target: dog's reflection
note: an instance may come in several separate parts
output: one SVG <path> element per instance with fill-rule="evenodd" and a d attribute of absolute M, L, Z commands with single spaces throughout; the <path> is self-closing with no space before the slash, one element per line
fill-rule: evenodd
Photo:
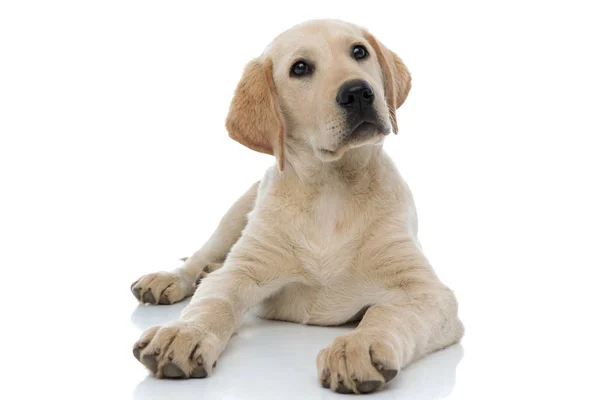
<path fill-rule="evenodd" d="M 434 353 L 415 363 L 410 365 L 401 373 L 399 381 L 392 381 L 387 389 L 392 397 L 398 399 L 425 400 L 442 399 L 448 397 L 452 392 L 455 385 L 456 377 L 456 369 L 463 357 L 464 350 L 461 344 L 456 344 L 445 349 Z"/>
<path fill-rule="evenodd" d="M 189 303 L 190 299 L 187 299 L 183 301 L 172 305 L 144 305 L 142 304 L 138 305 L 131 315 L 131 321 L 136 327 L 142 331 L 153 326 L 160 325 L 176 320 L 185 306 Z"/>
<path fill-rule="evenodd" d="M 317 356 L 309 342 L 317 342 L 314 329 L 327 329 L 318 334 L 322 341 L 324 336 L 336 337 L 339 333 L 335 327 L 329 336 L 327 328 L 304 327 L 310 329 L 295 336 L 292 332 L 292 323 L 269 328 L 270 332 L 276 331 L 279 339 L 288 345 L 281 345 L 270 340 L 272 347 L 271 355 L 265 351 L 264 344 L 256 343 L 256 352 L 246 348 L 246 357 L 239 354 L 240 346 L 249 346 L 256 337 L 252 333 L 248 337 L 232 341 L 232 346 L 220 368 L 209 379 L 187 380 L 158 380 L 148 375 L 133 391 L 133 399 L 217 399 L 280 399 L 286 397 L 308 399 L 339 399 L 340 395 L 320 387 L 312 359 Z M 454 389 L 456 376 L 456 369 L 463 356 L 463 347 L 458 344 L 432 354 L 411 365 L 401 372 L 400 376 L 374 395 L 379 398 L 386 398 L 420 400 L 436 400 L 448 397 Z M 160 318 L 152 315 L 152 324 L 144 316 L 144 311 L 138 312 L 141 316 L 136 325 L 143 327 L 173 319 L 177 317 L 179 310 L 161 312 Z M 285 352 L 284 347 L 302 343 L 302 347 L 307 347 L 306 357 L 296 352 Z M 261 334 L 265 327 L 257 321 L 255 334 Z M 280 365 L 279 371 L 273 371 L 271 363 L 275 357 L 279 359 L 274 363 Z"/>

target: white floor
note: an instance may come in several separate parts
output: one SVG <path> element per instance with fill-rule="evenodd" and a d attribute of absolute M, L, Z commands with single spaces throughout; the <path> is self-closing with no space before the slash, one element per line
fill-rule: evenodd
<path fill-rule="evenodd" d="M 234 336 L 220 360 L 213 376 L 203 380 L 175 381 L 157 380 L 140 372 L 143 368 L 133 357 L 123 360 L 131 365 L 131 375 L 138 378 L 132 381 L 132 399 L 169 399 L 175 396 L 179 399 L 288 399 L 339 398 L 340 395 L 321 388 L 317 379 L 315 361 L 318 351 L 329 344 L 336 336 L 353 328 L 349 327 L 324 328 L 264 320 L 248 315 L 239 333 Z M 455 345 L 421 361 L 406 369 L 400 377 L 393 380 L 387 388 L 378 394 L 376 398 L 438 399 L 447 398 L 455 387 L 457 367 L 463 358 L 463 345 Z M 176 318 L 184 304 L 170 306 L 136 306 L 131 313 L 131 323 L 139 331 L 156 324 L 163 323 Z"/>
<path fill-rule="evenodd" d="M 177 394 L 178 399 L 226 399 L 339 398 L 339 395 L 321 388 L 316 376 L 315 358 L 318 351 L 338 335 L 353 327 L 328 328 L 305 326 L 295 324 L 262 320 L 248 315 L 242 328 L 233 338 L 220 360 L 213 376 L 202 380 L 178 381 L 167 381 L 157 380 L 149 376 L 143 376 L 130 383 L 135 386 L 132 391 L 132 399 L 168 399 Z M 455 384 L 456 369 L 463 356 L 463 347 L 458 344 L 434 355 L 406 370 L 400 379 L 396 379 L 378 396 L 382 398 L 443 399 L 451 393 Z M 153 307 L 139 305 L 131 313 L 131 322 L 137 329 L 141 330 L 158 323 L 166 322 L 176 317 L 182 306 Z M 132 365 L 132 369 L 144 370 L 141 365 Z M 129 363 L 136 364 L 136 360 L 130 357 Z"/>

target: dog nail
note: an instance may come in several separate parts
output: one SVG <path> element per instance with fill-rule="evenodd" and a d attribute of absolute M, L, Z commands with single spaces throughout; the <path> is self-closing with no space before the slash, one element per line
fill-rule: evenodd
<path fill-rule="evenodd" d="M 207 375 L 207 373 L 205 369 L 201 366 L 200 366 L 193 370 L 193 371 L 190 376 L 190 378 L 205 378 Z"/>
<path fill-rule="evenodd" d="M 170 303 L 166 294 L 164 293 L 160 296 L 159 303 L 161 305 L 169 305 Z"/>
<path fill-rule="evenodd" d="M 346 387 L 343 383 L 339 383 L 336 389 L 334 390 L 338 393 L 344 394 L 348 394 L 351 393 L 350 389 Z"/>
<path fill-rule="evenodd" d="M 162 372 L 163 376 L 167 378 L 176 379 L 183 378 L 185 375 L 183 371 L 176 365 L 173 363 L 169 362 L 162 368 Z"/>
<path fill-rule="evenodd" d="M 357 385 L 357 388 L 360 393 L 370 393 L 378 389 L 381 384 L 381 382 L 372 380 L 371 381 L 367 381 L 361 382 Z"/>
<path fill-rule="evenodd" d="M 133 294 L 139 302 L 140 298 L 140 288 L 134 287 L 132 287 L 131 290 Z"/>
<path fill-rule="evenodd" d="M 393 379 L 397 374 L 398 372 L 398 370 L 392 370 L 394 369 L 389 370 L 387 369 L 383 369 L 381 372 L 384 378 L 386 383 Z"/>
<path fill-rule="evenodd" d="M 150 355 L 146 355 L 142 356 L 141 362 L 153 373 L 155 374 L 157 371 L 157 361 L 155 355 L 149 354 Z"/>
<path fill-rule="evenodd" d="M 155 303 L 155 299 L 151 291 L 149 290 L 145 292 L 143 296 L 143 301 L 146 303 L 154 304 Z"/>

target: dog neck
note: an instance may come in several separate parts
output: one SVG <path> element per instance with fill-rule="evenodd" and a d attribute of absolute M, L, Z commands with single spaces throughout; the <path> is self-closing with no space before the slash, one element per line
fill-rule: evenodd
<path fill-rule="evenodd" d="M 318 159 L 311 147 L 295 144 L 286 148 L 286 158 L 285 167 L 280 175 L 281 179 L 299 182 L 303 184 L 316 186 L 337 182 L 347 185 L 360 186 L 371 178 L 381 163 L 382 143 L 374 145 L 369 144 L 347 150 L 345 154 L 338 160 L 326 162 Z"/>

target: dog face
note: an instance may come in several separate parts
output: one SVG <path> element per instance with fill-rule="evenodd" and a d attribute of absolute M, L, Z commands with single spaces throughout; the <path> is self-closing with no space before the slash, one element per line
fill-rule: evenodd
<path fill-rule="evenodd" d="M 410 76 L 402 61 L 367 32 L 357 26 L 339 21 L 319 20 L 298 25 L 278 36 L 267 48 L 261 57 L 249 63 L 237 88 L 227 120 L 227 128 L 232 138 L 255 150 L 276 155 L 280 170 L 283 170 L 286 146 L 308 146 L 321 161 L 338 160 L 349 148 L 378 143 L 391 131 L 397 132 L 395 111 L 404 101 L 410 89 Z"/>

